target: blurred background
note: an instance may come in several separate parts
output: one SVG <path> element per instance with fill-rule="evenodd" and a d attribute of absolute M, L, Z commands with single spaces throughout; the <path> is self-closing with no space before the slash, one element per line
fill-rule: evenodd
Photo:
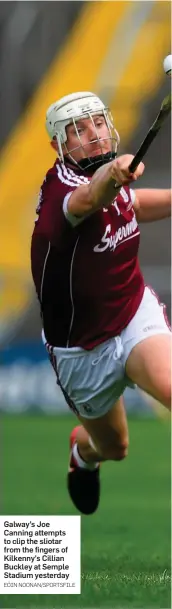
<path fill-rule="evenodd" d="M 57 388 L 54 376 L 41 343 L 40 335 L 41 329 L 39 309 L 32 282 L 30 267 L 30 243 L 35 217 L 35 210 L 40 186 L 47 170 L 54 162 L 54 156 L 44 127 L 46 110 L 49 104 L 65 94 L 79 90 L 94 90 L 112 110 L 116 127 L 121 137 L 120 153 L 126 151 L 134 154 L 159 110 L 162 99 L 169 91 L 169 79 L 163 74 L 163 57 L 170 53 L 170 1 L 151 1 L 89 2 L 72 1 L 66 2 L 26 1 L 0 2 L 0 159 L 0 187 L 1 235 L 0 258 L 0 409 L 10 412 L 21 412 L 36 408 L 43 412 L 55 413 L 65 407 L 63 399 Z M 158 293 L 161 300 L 166 304 L 170 316 L 170 224 L 168 220 L 141 226 L 140 262 L 146 280 Z M 167 120 L 145 158 L 146 171 L 139 185 L 150 187 L 170 187 L 170 119 Z M 138 408 L 138 395 L 129 389 L 126 393 L 127 408 Z M 140 396 L 139 408 L 145 407 Z"/>

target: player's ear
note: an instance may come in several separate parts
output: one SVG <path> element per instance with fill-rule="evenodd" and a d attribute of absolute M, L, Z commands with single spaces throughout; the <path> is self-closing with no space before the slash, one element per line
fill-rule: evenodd
<path fill-rule="evenodd" d="M 57 141 L 53 139 L 52 139 L 50 143 L 51 146 L 57 153 L 58 151 Z"/>

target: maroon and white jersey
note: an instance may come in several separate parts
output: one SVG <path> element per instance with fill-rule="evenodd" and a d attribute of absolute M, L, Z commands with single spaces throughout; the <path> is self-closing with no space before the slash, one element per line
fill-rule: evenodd
<path fill-rule="evenodd" d="M 39 200 L 37 211 L 38 216 L 32 237 L 31 254 L 32 274 L 41 308 L 43 326 L 47 342 L 54 346 L 67 348 L 77 346 L 90 350 L 100 343 L 118 335 L 126 327 L 137 311 L 144 292 L 144 283 L 138 261 L 138 252 L 140 233 L 132 204 L 134 200 L 134 191 L 126 187 L 122 187 L 119 193 L 110 206 L 99 210 L 85 219 L 77 218 L 68 213 L 68 201 L 72 192 L 81 185 L 89 183 L 91 176 L 87 173 L 69 165 L 65 165 L 56 160 L 54 166 L 48 171 L 40 191 Z"/>

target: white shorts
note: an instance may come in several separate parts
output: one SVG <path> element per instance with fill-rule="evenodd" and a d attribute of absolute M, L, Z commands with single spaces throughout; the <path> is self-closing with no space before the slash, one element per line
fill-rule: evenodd
<path fill-rule="evenodd" d="M 50 359 L 57 376 L 57 382 L 60 386 L 67 402 L 70 408 L 77 414 L 79 414 L 86 418 L 99 418 L 108 412 L 123 393 L 127 386 L 136 387 L 125 374 L 125 365 L 129 355 L 134 346 L 148 337 L 159 334 L 170 334 L 170 329 L 168 320 L 165 314 L 165 308 L 163 304 L 159 303 L 158 298 L 151 288 L 146 286 L 142 300 L 138 309 L 135 315 L 126 328 L 122 331 L 120 335 L 110 339 L 97 346 L 91 351 L 87 351 L 79 347 L 69 348 L 70 349 L 52 347 L 46 343 L 45 336 L 42 332 L 42 337 L 49 353 Z"/>

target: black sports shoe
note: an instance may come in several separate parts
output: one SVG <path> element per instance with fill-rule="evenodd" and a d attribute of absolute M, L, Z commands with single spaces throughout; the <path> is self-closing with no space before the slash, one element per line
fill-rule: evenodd
<path fill-rule="evenodd" d="M 67 477 L 67 484 L 69 493 L 72 500 L 76 508 L 82 513 L 88 515 L 94 513 L 98 507 L 100 495 L 100 489 L 99 466 L 93 469 L 86 469 L 79 467 L 74 458 L 71 450 L 70 458 L 69 469 Z M 73 430 L 70 436 L 70 449 L 72 449 L 76 441 L 76 436 L 79 425 L 73 429 Z"/>

